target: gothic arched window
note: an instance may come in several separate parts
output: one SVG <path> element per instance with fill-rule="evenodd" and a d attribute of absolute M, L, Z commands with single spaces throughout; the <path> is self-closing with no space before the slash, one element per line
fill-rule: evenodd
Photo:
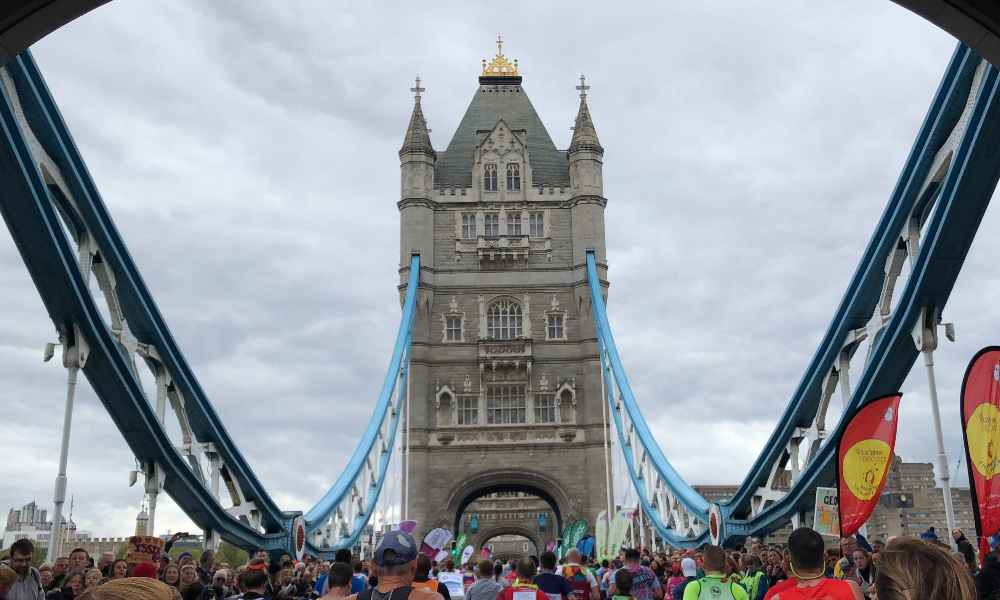
<path fill-rule="evenodd" d="M 487 338 L 492 339 L 505 340 L 521 338 L 523 334 L 523 313 L 520 305 L 513 300 L 502 299 L 489 306 L 486 312 L 487 326 Z"/>
<path fill-rule="evenodd" d="M 506 170 L 506 189 L 511 190 L 520 190 L 520 168 L 518 163 L 508 163 Z"/>
<path fill-rule="evenodd" d="M 486 164 L 484 167 L 484 190 L 489 191 L 498 191 L 498 170 L 496 164 Z"/>

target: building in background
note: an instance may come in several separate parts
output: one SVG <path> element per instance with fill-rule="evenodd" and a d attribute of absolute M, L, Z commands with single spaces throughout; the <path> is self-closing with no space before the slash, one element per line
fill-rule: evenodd
<path fill-rule="evenodd" d="M 52 524 L 47 518 L 47 510 L 38 507 L 35 500 L 18 509 L 10 509 L 0 549 L 7 549 L 13 542 L 22 539 L 32 540 L 38 546 L 47 547 L 51 534 Z M 91 538 L 91 531 L 78 531 L 76 525 L 72 520 L 72 510 L 68 519 L 61 517 L 61 525 L 59 529 L 62 535 L 63 544 L 73 544 Z"/>
<path fill-rule="evenodd" d="M 876 507 L 866 524 L 869 538 L 884 540 L 893 536 L 918 536 L 933 526 L 937 535 L 947 542 L 949 535 L 944 508 L 943 491 L 937 484 L 932 463 L 904 463 L 900 457 L 894 456 L 884 488 Z M 971 540 L 976 536 L 971 492 L 970 488 L 953 487 L 951 491 L 955 515 L 956 527 L 962 529 Z M 709 502 L 725 502 L 736 492 L 737 485 L 694 485 L 694 489 Z M 765 538 L 764 543 L 783 544 L 791 532 L 790 523 Z M 811 510 L 807 515 L 806 524 L 811 526 L 813 517 Z"/>

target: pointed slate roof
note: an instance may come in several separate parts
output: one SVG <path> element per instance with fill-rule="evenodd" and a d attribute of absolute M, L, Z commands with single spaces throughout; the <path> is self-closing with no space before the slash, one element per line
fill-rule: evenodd
<path fill-rule="evenodd" d="M 603 153 L 603 148 L 600 144 L 597 134 L 586 103 L 586 97 L 584 93 L 581 98 L 581 103 L 575 123 L 574 130 L 570 145 L 567 152 L 571 153 L 578 150 L 592 150 L 598 152 Z"/>
<path fill-rule="evenodd" d="M 491 130 L 502 118 L 512 130 L 525 130 L 530 163 L 533 170 L 533 183 L 541 185 L 561 185 L 569 183 L 568 163 L 564 152 L 557 149 L 520 84 L 520 77 L 510 77 L 510 82 L 482 81 L 448 146 L 435 163 L 435 185 L 471 186 L 475 151 L 479 142 L 477 130 Z"/>
<path fill-rule="evenodd" d="M 427 128 L 426 121 L 422 113 L 420 101 L 420 97 L 417 96 L 409 125 L 401 148 L 398 154 L 402 155 L 407 152 L 421 151 L 435 157 L 436 153 L 433 149 Z"/>

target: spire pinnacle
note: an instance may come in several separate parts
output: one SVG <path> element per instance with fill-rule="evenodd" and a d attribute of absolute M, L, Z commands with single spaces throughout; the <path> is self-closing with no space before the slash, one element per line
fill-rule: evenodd
<path fill-rule="evenodd" d="M 419 76 L 416 76 L 415 81 L 415 87 L 410 88 L 410 91 L 415 93 L 415 99 L 418 103 L 421 97 L 420 93 L 427 90 L 420 86 L 420 80 Z"/>
<path fill-rule="evenodd" d="M 517 65 L 517 60 L 515 59 L 512 65 L 502 53 L 502 39 L 499 35 L 497 40 L 498 50 L 497 54 L 489 64 L 483 58 L 483 68 L 482 77 L 507 77 L 518 76 Z"/>
<path fill-rule="evenodd" d="M 585 101 L 586 97 L 586 91 L 592 87 L 585 84 L 585 76 L 581 73 L 580 80 L 581 82 L 580 86 L 577 86 L 574 88 L 580 91 L 580 96 L 582 101 Z"/>
<path fill-rule="evenodd" d="M 574 88 L 580 91 L 580 105 L 573 129 L 574 131 L 568 151 L 571 155 L 581 150 L 589 150 L 598 152 L 603 154 L 603 148 L 600 144 L 586 101 L 586 91 L 591 88 L 585 82 L 585 75 L 580 75 L 581 84 Z"/>
<path fill-rule="evenodd" d="M 415 79 L 415 86 L 409 89 L 414 93 L 415 103 L 400 155 L 409 152 L 422 152 L 436 157 L 429 136 L 429 130 L 421 108 L 421 92 L 426 91 L 420 84 L 420 79 L 418 75 Z"/>

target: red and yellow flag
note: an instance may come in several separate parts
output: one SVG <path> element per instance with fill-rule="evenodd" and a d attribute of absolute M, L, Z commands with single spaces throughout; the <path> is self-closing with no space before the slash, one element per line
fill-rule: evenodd
<path fill-rule="evenodd" d="M 898 420 L 898 409 L 901 393 L 878 397 L 860 409 L 847 425 L 838 447 L 838 480 L 841 535 L 847 536 L 855 534 L 871 515 L 877 503 L 886 480 L 893 456 Z"/>
<path fill-rule="evenodd" d="M 974 498 L 973 506 L 978 534 L 982 537 L 981 545 L 986 544 L 986 540 L 1000 530 L 1000 477 L 995 476 L 1000 472 L 1000 431 L 997 424 L 1000 419 L 1000 347 L 993 346 L 982 349 L 972 359 L 964 377 L 961 395 L 961 413 L 970 484 Z"/>

